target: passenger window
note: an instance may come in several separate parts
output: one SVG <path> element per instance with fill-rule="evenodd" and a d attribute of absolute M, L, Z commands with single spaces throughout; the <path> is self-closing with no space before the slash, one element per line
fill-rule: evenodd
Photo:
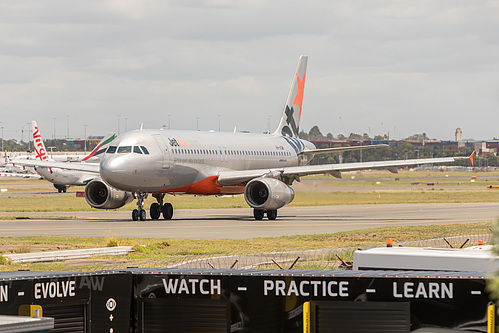
<path fill-rule="evenodd" d="M 132 146 L 119 146 L 117 152 L 118 153 L 131 153 L 132 149 Z"/>
<path fill-rule="evenodd" d="M 133 152 L 138 154 L 142 154 L 142 151 L 141 151 L 139 146 L 134 146 L 133 148 Z"/>
<path fill-rule="evenodd" d="M 106 153 L 110 154 L 114 154 L 116 152 L 117 148 L 116 146 L 110 146 L 107 151 Z"/>
<path fill-rule="evenodd" d="M 145 154 L 149 154 L 149 153 L 146 147 L 145 146 L 141 146 L 142 150 L 144 153 Z"/>

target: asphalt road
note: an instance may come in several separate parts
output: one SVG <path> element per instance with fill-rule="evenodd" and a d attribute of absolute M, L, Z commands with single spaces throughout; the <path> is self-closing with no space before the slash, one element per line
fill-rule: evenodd
<path fill-rule="evenodd" d="M 132 222 L 130 212 L 112 211 L 25 213 L 0 213 L 0 216 L 32 217 L 27 219 L 0 220 L 0 235 L 4 237 L 39 236 L 120 237 L 161 238 L 234 239 L 242 239 L 258 237 L 270 237 L 288 235 L 329 233 L 387 226 L 398 226 L 465 223 L 491 221 L 499 217 L 499 203 L 461 203 L 457 204 L 407 204 L 385 205 L 358 205 L 307 207 L 287 207 L 280 209 L 277 221 L 262 220 L 256 222 L 252 217 L 252 209 L 175 210 L 173 220 L 152 220 Z M 41 216 L 76 218 L 67 220 L 49 219 L 32 219 Z"/>

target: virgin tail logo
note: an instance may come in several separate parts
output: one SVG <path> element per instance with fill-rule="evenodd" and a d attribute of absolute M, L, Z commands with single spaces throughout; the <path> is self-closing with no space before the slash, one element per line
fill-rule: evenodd
<path fill-rule="evenodd" d="M 45 146 L 38 127 L 36 121 L 32 121 L 33 139 L 34 143 L 34 147 L 36 154 L 36 159 L 43 161 L 45 161 L 49 159 Z"/>

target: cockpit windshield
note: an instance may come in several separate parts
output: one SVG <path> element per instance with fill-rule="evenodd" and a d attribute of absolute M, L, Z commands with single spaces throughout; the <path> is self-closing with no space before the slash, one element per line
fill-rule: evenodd
<path fill-rule="evenodd" d="M 138 154 L 142 154 L 142 152 L 139 146 L 134 146 L 133 148 L 133 152 Z"/>
<path fill-rule="evenodd" d="M 131 153 L 132 151 L 132 146 L 119 146 L 117 152 L 118 154 L 123 153 Z"/>
<path fill-rule="evenodd" d="M 114 154 L 116 152 L 117 148 L 116 146 L 109 146 L 108 150 L 105 152 L 108 154 Z"/>

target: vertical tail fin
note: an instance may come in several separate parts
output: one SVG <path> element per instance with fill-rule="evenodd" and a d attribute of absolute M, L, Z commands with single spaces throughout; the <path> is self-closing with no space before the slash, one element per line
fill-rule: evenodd
<path fill-rule="evenodd" d="M 298 137 L 299 129 L 299 124 L 301 117 L 302 106 L 306 73 L 308 56 L 300 56 L 295 76 L 293 80 L 282 116 L 278 127 L 274 133 L 277 136 L 281 136 Z"/>
<path fill-rule="evenodd" d="M 100 158 L 103 153 L 104 153 L 108 146 L 116 137 L 116 133 L 111 132 L 106 135 L 92 151 L 86 156 L 82 159 L 82 161 L 86 161 L 92 158 Z"/>
<path fill-rule="evenodd" d="M 468 158 L 470 161 L 472 166 L 474 166 L 474 162 L 473 158 L 476 152 L 477 151 L 473 151 L 472 153 Z"/>
<path fill-rule="evenodd" d="M 38 127 L 36 121 L 32 121 L 33 143 L 36 154 L 35 158 L 41 161 L 46 161 L 50 160 L 48 155 L 42 138 Z"/>

